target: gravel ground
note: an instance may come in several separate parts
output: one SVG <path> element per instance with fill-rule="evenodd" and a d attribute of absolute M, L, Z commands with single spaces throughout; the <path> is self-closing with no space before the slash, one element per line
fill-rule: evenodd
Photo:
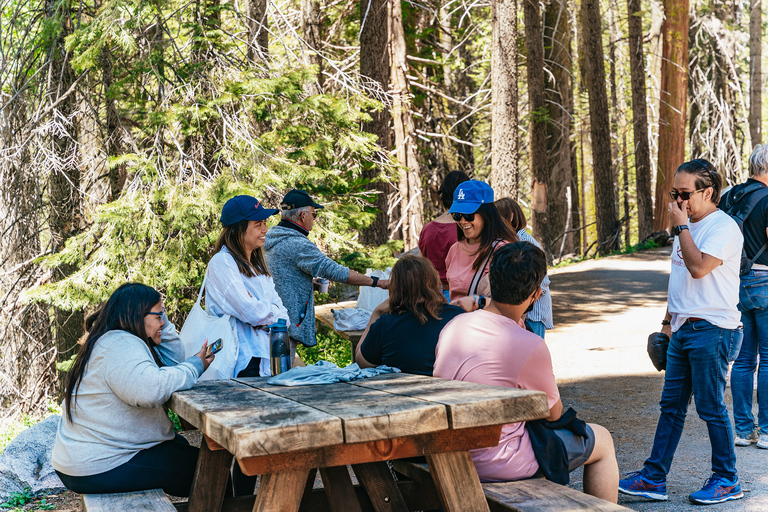
<path fill-rule="evenodd" d="M 646 353 L 647 334 L 658 330 L 665 311 L 670 248 L 585 262 L 550 272 L 556 329 L 547 332 L 547 341 L 553 356 L 555 370 L 564 404 L 571 404 L 586 421 L 602 424 L 613 433 L 620 471 L 627 472 L 639 469 L 650 452 L 658 416 L 658 401 L 663 385 L 663 373 L 656 372 Z M 673 511 L 698 510 L 702 507 L 688 503 L 688 494 L 699 489 L 710 474 L 710 447 L 705 423 L 695 414 L 695 405 L 691 404 L 684 432 L 668 478 L 669 502 L 655 502 L 642 498 L 620 495 L 619 503 L 633 510 Z M 768 511 L 768 451 L 753 447 L 737 447 L 737 467 L 745 499 L 714 506 L 719 510 Z M 582 471 L 572 473 L 572 487 L 581 488 Z M 726 402 L 731 411 L 731 396 L 726 391 Z"/>

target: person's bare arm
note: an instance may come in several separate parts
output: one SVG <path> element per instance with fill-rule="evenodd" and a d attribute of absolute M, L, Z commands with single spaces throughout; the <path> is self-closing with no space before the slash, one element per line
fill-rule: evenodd
<path fill-rule="evenodd" d="M 370 330 L 371 325 L 389 308 L 389 299 L 387 299 L 374 309 L 367 325 L 357 345 L 355 353 L 355 362 L 362 368 L 376 367 L 376 365 L 369 362 L 363 357 L 361 348 Z"/>
<path fill-rule="evenodd" d="M 562 416 L 563 407 L 561 399 L 557 399 L 559 400 L 549 409 L 550 414 L 548 418 L 545 418 L 549 421 L 557 421 Z"/>
<path fill-rule="evenodd" d="M 672 332 L 672 330 L 671 325 L 667 324 L 662 326 L 661 332 L 671 338 Z M 665 315 L 664 320 L 669 321 L 671 321 L 672 315 L 670 314 L 668 308 L 665 313 Z"/>
<path fill-rule="evenodd" d="M 347 284 L 358 286 L 372 286 L 374 281 L 370 276 L 367 276 L 351 269 L 349 271 L 349 278 Z M 377 287 L 386 290 L 388 286 L 389 281 L 387 280 L 380 279 L 377 284 Z"/>

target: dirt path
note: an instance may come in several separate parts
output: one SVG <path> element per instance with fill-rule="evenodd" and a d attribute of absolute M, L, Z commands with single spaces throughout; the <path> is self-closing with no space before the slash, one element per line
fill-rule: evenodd
<path fill-rule="evenodd" d="M 625 472 L 640 469 L 650 450 L 658 416 L 658 402 L 663 384 L 663 373 L 656 372 L 646 353 L 647 335 L 659 329 L 665 311 L 670 249 L 666 248 L 637 254 L 593 260 L 550 272 L 556 329 L 547 332 L 547 341 L 553 356 L 555 370 L 564 404 L 573 406 L 584 420 L 604 425 L 613 433 L 620 471 Z M 702 509 L 688 502 L 688 494 L 699 489 L 710 474 L 710 447 L 705 423 L 699 419 L 692 403 L 684 431 L 668 480 L 669 502 L 657 502 L 621 495 L 619 503 L 634 510 L 677 511 Z M 715 506 L 720 511 L 768 511 L 768 451 L 752 447 L 737 447 L 737 468 L 746 499 Z M 581 470 L 572 474 L 572 486 L 580 489 L 582 476 Z M 726 401 L 731 411 L 730 390 L 726 390 Z"/>

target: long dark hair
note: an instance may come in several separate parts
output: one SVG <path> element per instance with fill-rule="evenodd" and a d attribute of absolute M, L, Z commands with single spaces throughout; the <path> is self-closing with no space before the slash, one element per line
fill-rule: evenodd
<path fill-rule="evenodd" d="M 712 163 L 704 159 L 696 159 L 685 162 L 678 167 L 676 174 L 682 172 L 692 175 L 696 178 L 695 185 L 697 190 L 710 187 L 713 188 L 713 193 L 710 199 L 716 206 L 719 203 L 722 186 L 722 180 L 717 170 Z"/>
<path fill-rule="evenodd" d="M 508 222 L 502 219 L 493 203 L 482 203 L 475 213 L 483 219 L 484 223 L 481 233 L 479 248 L 475 254 L 477 255 L 472 267 L 473 270 L 477 270 L 483 263 L 493 250 L 493 242 L 498 239 L 504 240 L 508 242 L 516 242 L 520 239 L 513 230 Z M 465 239 L 463 231 L 457 222 L 457 238 L 460 242 Z"/>
<path fill-rule="evenodd" d="M 76 359 L 67 375 L 65 387 L 66 414 L 68 419 L 72 421 L 72 410 L 75 406 L 76 394 L 95 344 L 102 335 L 111 330 L 122 330 L 134 335 L 142 340 L 149 347 L 157 366 L 164 366 L 153 348 L 155 345 L 146 333 L 144 325 L 144 318 L 161 300 L 160 294 L 151 287 L 138 283 L 125 283 L 116 289 L 105 303 L 93 314 L 88 317 L 85 322 L 85 328 L 88 333 L 84 343 L 80 347 Z"/>
<path fill-rule="evenodd" d="M 250 221 L 246 220 L 242 220 L 234 224 L 223 227 L 222 231 L 217 241 L 214 251 L 217 254 L 225 245 L 234 259 L 240 272 L 247 277 L 253 277 L 257 275 L 263 275 L 270 276 L 270 274 L 262 248 L 258 248 L 251 253 L 250 257 L 245 254 L 245 250 L 243 246 L 243 239 Z"/>
<path fill-rule="evenodd" d="M 440 320 L 439 314 L 445 302 L 445 298 L 442 293 L 442 287 L 439 275 L 432 263 L 425 257 L 407 254 L 401 257 L 393 267 L 388 288 L 390 295 L 388 313 L 410 311 L 422 325 L 428 321 L 428 315 L 435 319 Z"/>
<path fill-rule="evenodd" d="M 507 197 L 497 199 L 494 203 L 502 219 L 510 223 L 511 227 L 516 233 L 527 226 L 527 221 L 524 212 L 518 203 L 514 199 Z"/>
<path fill-rule="evenodd" d="M 453 200 L 454 193 L 457 187 L 462 183 L 470 180 L 467 174 L 461 171 L 452 171 L 446 175 L 439 188 L 439 194 L 441 202 L 446 210 L 451 207 Z"/>

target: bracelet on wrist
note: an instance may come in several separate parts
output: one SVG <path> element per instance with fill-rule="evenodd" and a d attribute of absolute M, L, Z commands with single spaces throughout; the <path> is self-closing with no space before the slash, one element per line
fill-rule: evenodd
<path fill-rule="evenodd" d="M 663 327 L 671 324 L 671 321 L 666 319 L 663 319 L 661 323 Z"/>
<path fill-rule="evenodd" d="M 375 276 L 371 276 L 371 279 L 373 280 L 373 284 L 372 282 L 371 287 L 376 288 L 378 284 L 379 278 Z"/>

